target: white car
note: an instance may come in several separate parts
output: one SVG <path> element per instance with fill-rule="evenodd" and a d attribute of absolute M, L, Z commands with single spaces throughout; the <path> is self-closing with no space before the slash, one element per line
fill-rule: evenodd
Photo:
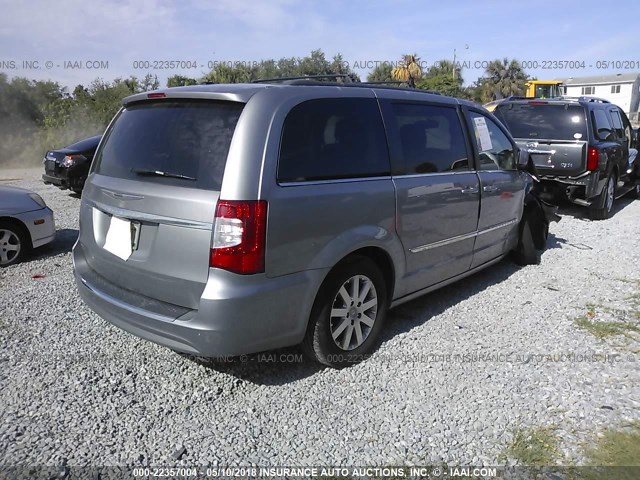
<path fill-rule="evenodd" d="M 0 268 L 19 262 L 32 249 L 48 244 L 54 240 L 56 231 L 53 212 L 39 195 L 27 189 L 9 186 L 0 186 Z"/>

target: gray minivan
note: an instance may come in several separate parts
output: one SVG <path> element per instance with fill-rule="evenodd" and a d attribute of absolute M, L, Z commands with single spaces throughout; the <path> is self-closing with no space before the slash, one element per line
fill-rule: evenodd
<path fill-rule="evenodd" d="M 527 151 L 520 151 L 505 127 L 486 110 L 470 102 L 409 89 L 295 80 L 279 84 L 197 85 L 138 94 L 126 98 L 99 145 L 81 200 L 80 236 L 72 252 L 76 279 L 81 298 L 101 317 L 131 333 L 181 352 L 211 357 L 240 355 L 297 344 L 323 364 L 339 367 L 357 362 L 374 349 L 388 309 L 494 264 L 514 250 L 520 263 L 536 263 L 545 245 L 549 225 L 531 193 L 533 178 L 521 168 L 528 159 Z"/>

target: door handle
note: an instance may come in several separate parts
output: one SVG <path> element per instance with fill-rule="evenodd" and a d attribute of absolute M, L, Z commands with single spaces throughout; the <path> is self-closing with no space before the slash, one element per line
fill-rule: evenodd
<path fill-rule="evenodd" d="M 483 189 L 484 192 L 494 192 L 498 190 L 498 187 L 497 187 L 493 185 L 488 185 L 490 186 L 484 186 Z"/>
<path fill-rule="evenodd" d="M 476 187 L 465 187 L 461 189 L 461 193 L 466 194 L 471 194 L 478 193 L 479 189 Z"/>

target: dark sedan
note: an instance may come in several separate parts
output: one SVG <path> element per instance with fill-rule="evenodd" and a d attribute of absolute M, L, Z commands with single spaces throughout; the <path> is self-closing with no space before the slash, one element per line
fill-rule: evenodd
<path fill-rule="evenodd" d="M 82 191 L 94 155 L 101 138 L 101 134 L 96 136 L 90 137 L 68 146 L 60 149 L 48 151 L 45 156 L 44 161 L 45 172 L 42 178 L 45 184 L 52 184 L 57 186 L 62 189 L 70 189 L 77 193 Z"/>

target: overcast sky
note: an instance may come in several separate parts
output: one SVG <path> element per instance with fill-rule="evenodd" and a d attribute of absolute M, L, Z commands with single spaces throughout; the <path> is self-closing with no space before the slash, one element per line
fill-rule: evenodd
<path fill-rule="evenodd" d="M 102 0 L 91 2 L 84 0 L 0 0 L 0 71 L 12 76 L 54 80 L 71 88 L 81 83 L 86 85 L 98 76 L 108 81 L 120 76 L 157 74 L 163 86 L 168 76 L 178 73 L 197 78 L 208 71 L 211 61 L 246 61 L 307 55 L 314 49 L 323 49 L 328 59 L 339 52 L 349 64 L 398 60 L 402 53 L 419 53 L 426 65 L 442 58 L 457 59 L 472 67 L 463 70 L 465 84 L 474 81 L 483 71 L 473 67 L 495 58 L 509 57 L 538 64 L 538 68 L 527 68 L 527 73 L 545 79 L 596 74 L 640 72 L 640 38 L 637 27 L 640 16 L 640 0 L 618 0 L 610 4 L 600 1 L 554 1 L 518 2 L 514 0 L 396 1 L 325 0 L 318 2 L 295 0 L 188 0 L 172 2 L 167 0 Z M 166 61 L 192 61 L 196 68 L 165 70 L 133 67 L 135 61 Z M 543 69 L 544 62 L 555 61 L 578 61 L 575 69 Z M 636 61 L 630 64 L 598 69 L 599 62 L 609 60 Z M 29 68 L 22 62 L 37 62 L 38 68 Z M 92 69 L 86 68 L 86 61 L 97 61 Z M 356 68 L 364 77 L 369 69 Z M 76 68 L 64 68 L 68 61 Z"/>

